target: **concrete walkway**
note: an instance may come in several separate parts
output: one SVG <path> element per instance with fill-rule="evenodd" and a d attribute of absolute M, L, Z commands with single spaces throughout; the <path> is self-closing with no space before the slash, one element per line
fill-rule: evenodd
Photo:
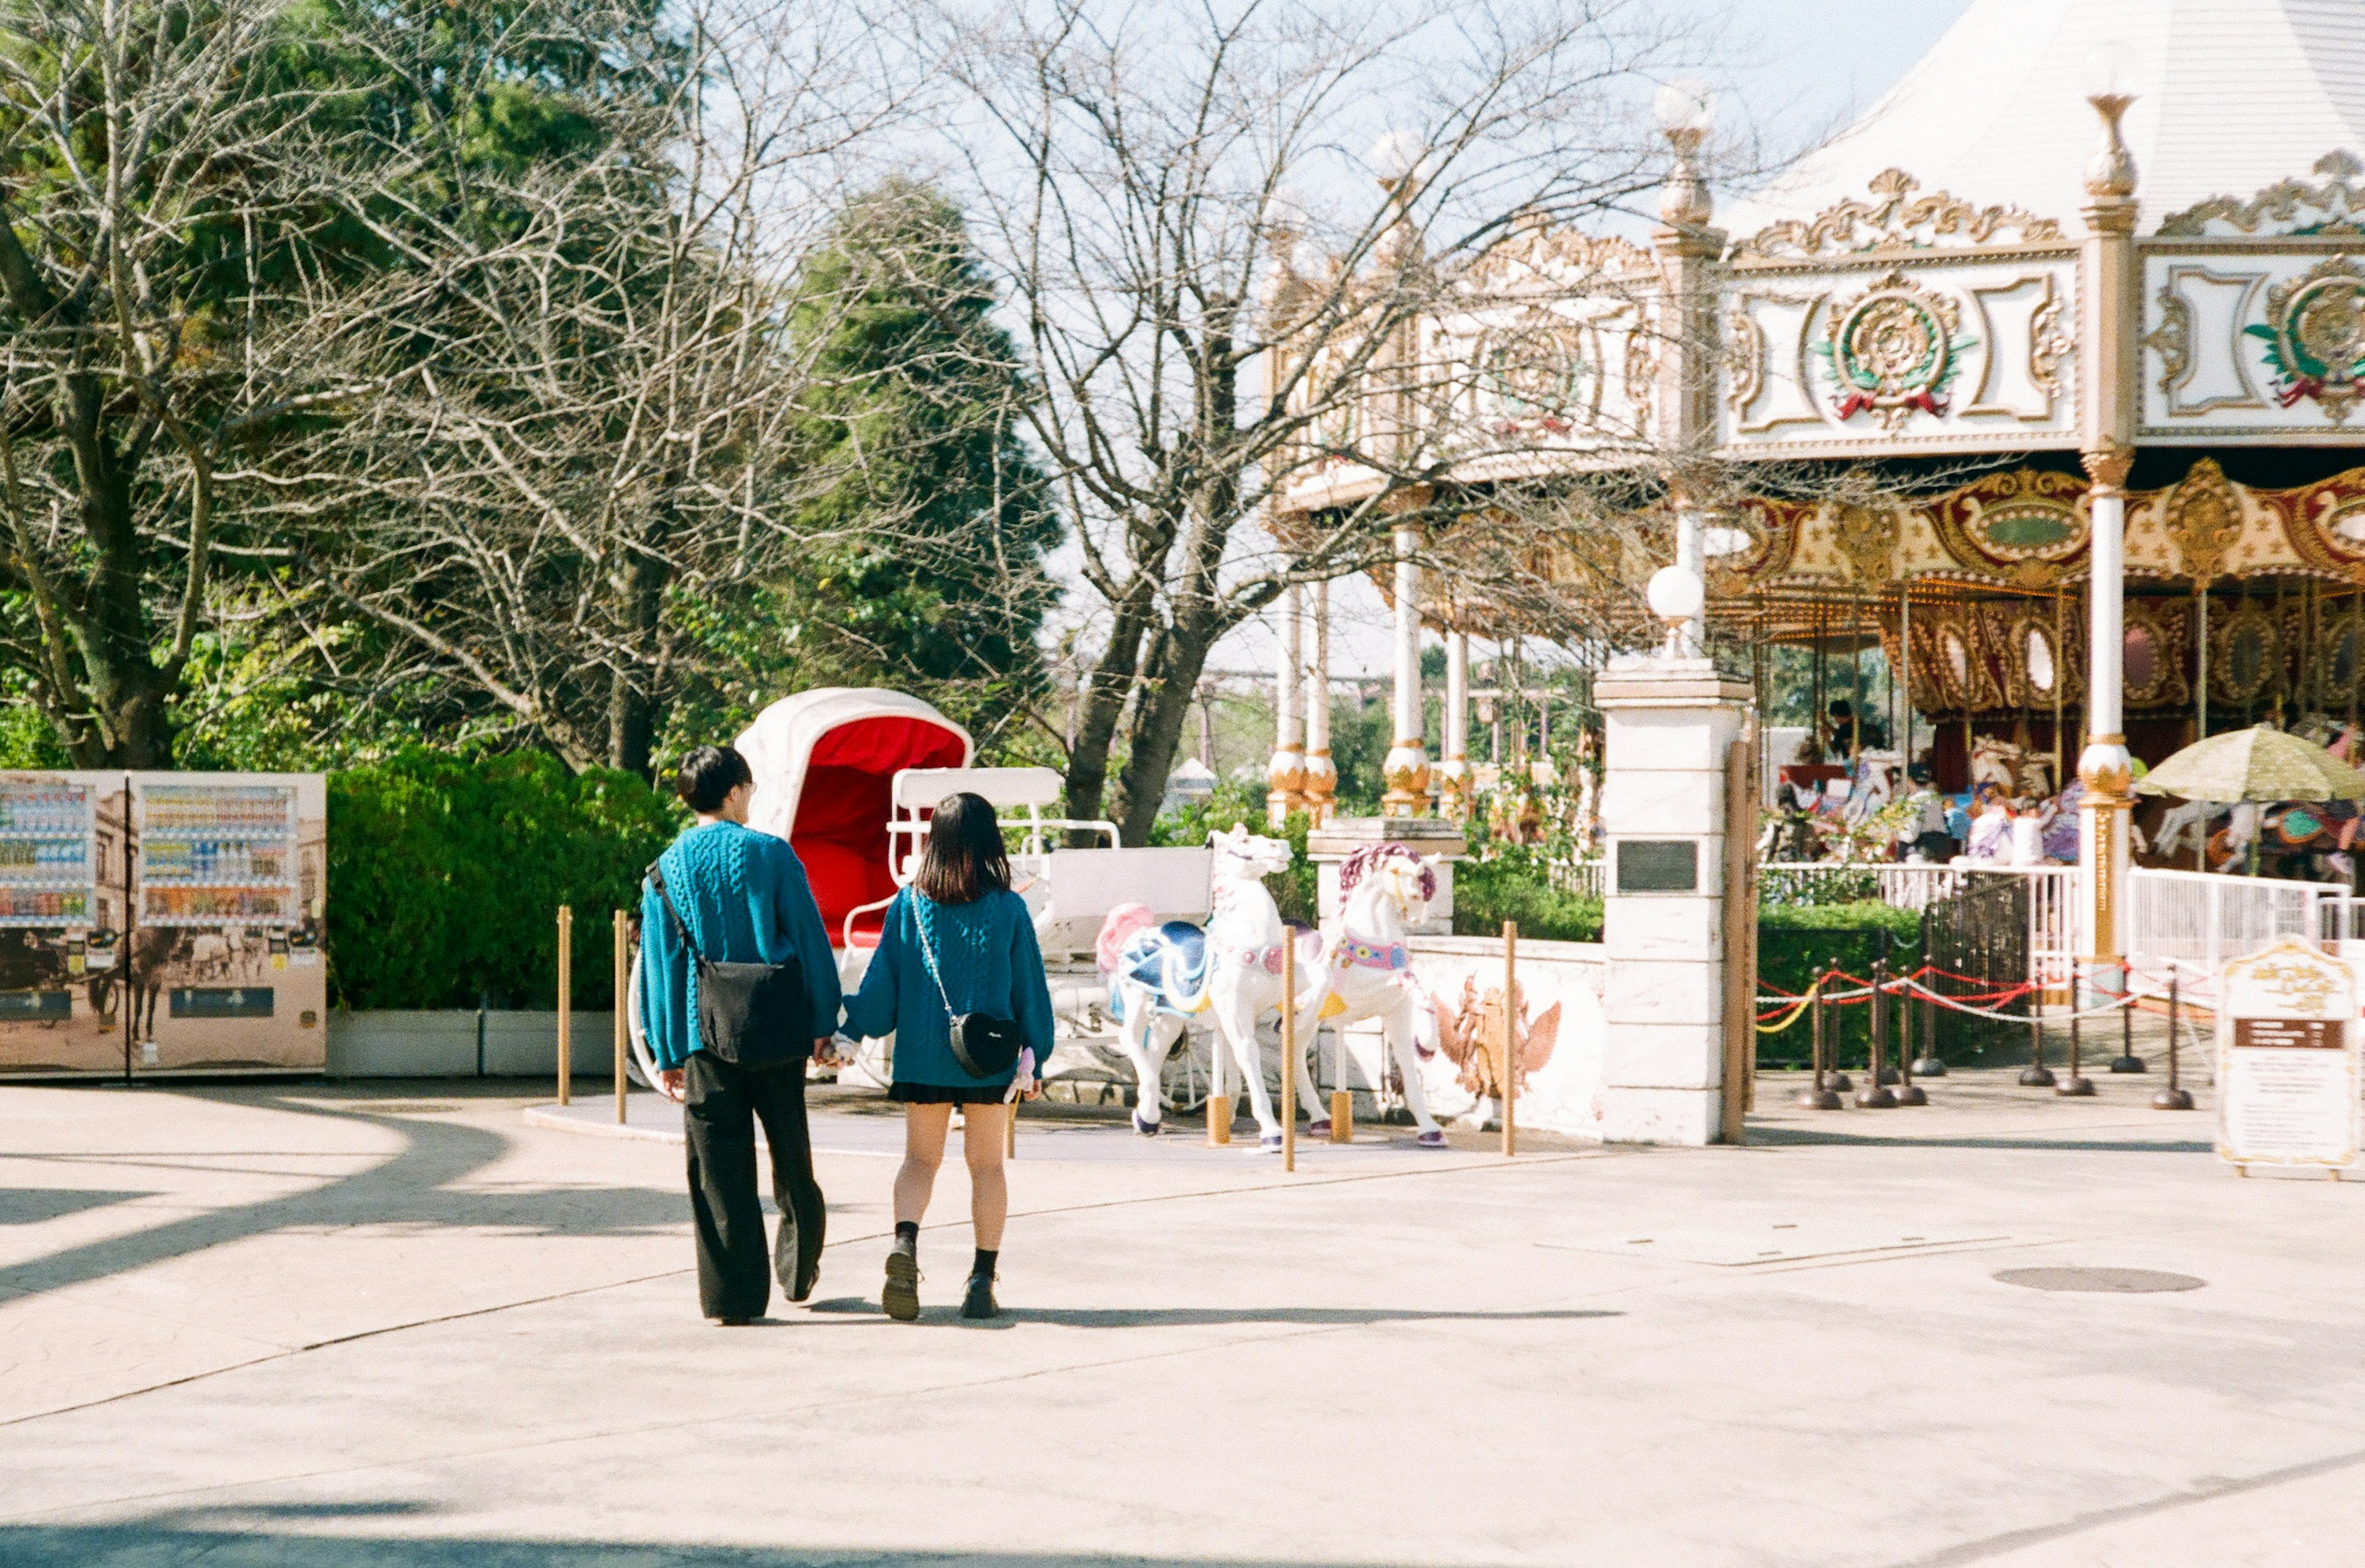
<path fill-rule="evenodd" d="M 1748 1148 L 1540 1151 L 1506 1163 L 1473 1135 L 1449 1151 L 1308 1146 L 1306 1167 L 1073 1121 L 1024 1128 L 999 1323 L 964 1326 L 949 1312 L 967 1264 L 964 1175 L 949 1167 L 923 1246 L 925 1321 L 893 1325 L 874 1305 L 896 1124 L 869 1106 L 815 1113 L 833 1236 L 816 1303 L 738 1331 L 697 1317 L 678 1148 L 656 1138 L 588 1137 L 524 1113 L 547 1098 L 460 1083 L 0 1092 L 0 1563 L 308 1568 L 443 1565 L 1027 1564 L 2331 1564 L 2358 1560 L 2365 1511 L 2365 1183 L 2236 1179 L 2209 1153 L 2210 1117 L 2147 1110 L 2153 1078 L 2100 1079 L 2097 1100 L 2067 1102 L 1967 1073 L 1935 1083 L 1928 1110 L 1802 1113 L 1769 1077 Z"/>

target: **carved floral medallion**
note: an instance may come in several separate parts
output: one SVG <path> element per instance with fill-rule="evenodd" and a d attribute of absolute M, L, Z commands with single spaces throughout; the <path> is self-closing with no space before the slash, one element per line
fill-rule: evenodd
<path fill-rule="evenodd" d="M 1956 301 L 1911 283 L 1902 273 L 1891 271 L 1860 295 L 1834 303 L 1830 312 L 1825 340 L 1813 348 L 1830 365 L 1838 385 L 1833 397 L 1835 417 L 1844 421 L 1869 410 L 1887 430 L 1896 431 L 1916 411 L 1941 418 L 1948 411 L 1950 389 L 1959 374 L 1962 355 L 1978 343 L 1959 335 L 1960 311 Z"/>
<path fill-rule="evenodd" d="M 2263 361 L 2274 380 L 2273 396 L 2286 409 L 2303 399 L 2314 400 L 2335 423 L 2343 423 L 2365 392 L 2365 271 L 2347 255 L 2328 258 L 2302 276 L 2269 289 L 2266 322 L 2244 329 L 2263 342 Z"/>

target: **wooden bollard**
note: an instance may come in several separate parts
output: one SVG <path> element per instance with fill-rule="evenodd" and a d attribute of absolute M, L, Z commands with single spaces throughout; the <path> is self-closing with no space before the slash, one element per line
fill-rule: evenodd
<path fill-rule="evenodd" d="M 1281 1000 L 1281 1112 L 1284 1171 L 1295 1170 L 1295 1070 L 1297 1064 L 1295 1033 L 1296 1017 L 1295 940 L 1289 939 L 1285 929 L 1283 949 L 1283 989 Z"/>
<path fill-rule="evenodd" d="M 571 1102 L 571 1047 L 572 918 L 570 906 L 560 905 L 557 912 L 557 997 L 556 1001 L 557 1102 L 563 1107 Z"/>
<path fill-rule="evenodd" d="M 1348 1087 L 1348 1054 L 1344 1029 L 1334 1027 L 1334 1088 L 1331 1094 L 1330 1141 L 1335 1144 L 1351 1144 L 1353 1137 L 1352 1096 Z M 1319 1026 L 1317 1022 L 1317 1034 L 1318 1038 Z"/>
<path fill-rule="evenodd" d="M 613 913 L 612 944 L 613 1039 L 613 1088 L 617 1125 L 626 1123 L 627 1070 L 629 1044 L 629 979 L 627 913 L 620 908 Z"/>
<path fill-rule="evenodd" d="M 1230 1143 L 1233 1114 L 1232 1098 L 1227 1091 L 1225 1042 L 1219 1035 L 1212 1043 L 1210 1092 L 1205 1102 L 1207 1123 L 1207 1142 L 1210 1147 L 1227 1146 Z"/>
<path fill-rule="evenodd" d="M 1504 956 L 1504 999 L 1500 1088 L 1501 1128 L 1501 1152 L 1506 1158 L 1516 1155 L 1516 1111 L 1518 1051 L 1518 1011 L 1516 979 L 1517 923 L 1506 920 L 1503 928 Z"/>

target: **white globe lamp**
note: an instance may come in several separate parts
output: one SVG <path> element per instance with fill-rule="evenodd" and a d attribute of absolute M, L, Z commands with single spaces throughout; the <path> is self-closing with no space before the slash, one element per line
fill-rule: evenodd
<path fill-rule="evenodd" d="M 1668 634 L 1664 655 L 1670 659 L 1682 657 L 1684 624 L 1701 613 L 1705 601 L 1704 585 L 1699 576 L 1683 566 L 1669 566 L 1655 572 L 1646 587 L 1646 601 L 1652 613 L 1665 625 Z"/>

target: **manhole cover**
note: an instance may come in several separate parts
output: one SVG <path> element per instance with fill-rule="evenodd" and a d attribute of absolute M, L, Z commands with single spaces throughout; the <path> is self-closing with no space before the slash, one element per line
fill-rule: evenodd
<path fill-rule="evenodd" d="M 2001 1282 L 2044 1291 L 2124 1294 L 2173 1293 L 2201 1288 L 2207 1282 L 2200 1278 L 2179 1273 L 2138 1269 L 2082 1267 L 2040 1267 L 2003 1271 L 1992 1276 Z"/>

